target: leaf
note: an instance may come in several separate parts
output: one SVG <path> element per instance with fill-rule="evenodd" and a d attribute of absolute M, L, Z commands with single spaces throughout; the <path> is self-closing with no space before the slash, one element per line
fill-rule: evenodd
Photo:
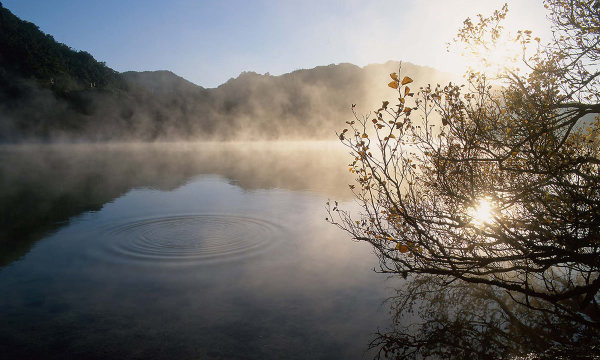
<path fill-rule="evenodd" d="M 397 82 L 399 79 L 397 73 L 393 72 L 395 73 L 391 73 L 390 76 L 391 78 Z"/>
<path fill-rule="evenodd" d="M 365 133 L 363 133 L 362 136 L 362 138 L 366 138 L 369 136 Z"/>
<path fill-rule="evenodd" d="M 406 76 L 402 79 L 401 85 L 405 85 L 409 83 L 413 82 L 413 81 L 410 77 Z"/>
<path fill-rule="evenodd" d="M 409 248 L 405 245 L 399 243 L 396 245 L 396 249 L 400 251 L 401 253 L 405 253 L 409 251 Z"/>
<path fill-rule="evenodd" d="M 410 92 L 410 88 L 407 86 L 406 88 L 405 86 L 404 96 L 405 96 Z"/>
<path fill-rule="evenodd" d="M 399 85 L 398 81 L 393 81 L 389 83 L 388 86 L 394 89 L 397 89 Z"/>
<path fill-rule="evenodd" d="M 389 104 L 389 101 L 383 101 L 382 106 L 383 109 L 386 109 Z"/>

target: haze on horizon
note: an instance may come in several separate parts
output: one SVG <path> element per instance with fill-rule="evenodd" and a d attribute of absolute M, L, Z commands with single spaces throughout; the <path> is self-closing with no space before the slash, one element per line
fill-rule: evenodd
<path fill-rule="evenodd" d="M 242 1 L 213 2 L 209 1 L 176 0 L 166 3 L 155 0 L 140 1 L 90 0 L 86 2 L 26 0 L 4 0 L 2 4 L 20 18 L 34 23 L 57 40 L 77 50 L 84 50 L 117 71 L 169 70 L 201 86 L 214 88 L 245 70 L 278 75 L 298 69 L 333 63 L 349 62 L 361 66 L 393 60 L 402 60 L 448 72 L 463 73 L 464 60 L 458 53 L 446 53 L 446 46 L 466 18 L 490 13 L 507 2 L 510 10 L 506 25 L 508 29 L 515 28 L 530 29 L 546 39 L 550 34 L 542 1 L 480 1 L 472 0 L 442 1 L 390 0 L 365 3 L 361 1 L 310 0 L 306 1 L 257 1 L 250 3 Z"/>

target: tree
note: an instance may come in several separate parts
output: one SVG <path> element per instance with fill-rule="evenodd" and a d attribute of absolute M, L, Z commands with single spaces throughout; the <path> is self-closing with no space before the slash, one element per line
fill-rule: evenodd
<path fill-rule="evenodd" d="M 498 74 L 470 69 L 463 85 L 453 84 L 422 87 L 415 93 L 409 87 L 414 80 L 392 72 L 390 86 L 398 91 L 398 103 L 393 107 L 386 100 L 375 113 L 360 117 L 355 111 L 354 118 L 338 136 L 354 156 L 349 170 L 357 175 L 356 184 L 350 185 L 361 208 L 359 215 L 339 208 L 338 203 L 330 204 L 328 220 L 350 234 L 353 239 L 372 244 L 380 260 L 380 271 L 409 277 L 434 276 L 447 285 L 457 282 L 487 287 L 494 293 L 503 292 L 514 305 L 544 315 L 553 324 L 574 324 L 587 331 L 598 331 L 600 327 L 600 161 L 599 153 L 600 114 L 600 2 L 585 0 L 547 0 L 545 4 L 554 30 L 554 39 L 545 45 L 528 30 L 516 32 L 511 40 L 520 47 L 516 63 L 505 62 Z M 480 17 L 475 23 L 468 18 L 458 33 L 457 41 L 486 62 L 486 53 L 503 46 L 502 22 L 508 11 L 506 5 L 489 17 Z"/>

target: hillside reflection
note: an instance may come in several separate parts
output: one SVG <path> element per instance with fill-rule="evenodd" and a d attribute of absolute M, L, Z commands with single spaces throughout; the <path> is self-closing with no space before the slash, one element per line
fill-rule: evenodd
<path fill-rule="evenodd" d="M 316 142 L 274 142 L 268 143 L 172 143 L 91 145 L 33 145 L 4 147 L 0 149 L 0 266 L 6 265 L 27 253 L 32 244 L 62 226 L 73 217 L 88 211 L 97 211 L 106 204 L 135 188 L 151 188 L 161 190 L 173 190 L 202 174 L 217 174 L 246 190 L 280 188 L 291 190 L 316 192 L 328 198 L 347 199 L 350 195 L 346 186 L 351 180 L 344 166 L 348 157 L 338 143 Z"/>

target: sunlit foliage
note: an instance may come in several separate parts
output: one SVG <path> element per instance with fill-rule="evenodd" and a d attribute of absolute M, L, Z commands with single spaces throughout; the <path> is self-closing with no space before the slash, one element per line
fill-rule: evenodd
<path fill-rule="evenodd" d="M 359 215 L 330 204 L 328 220 L 349 233 L 353 239 L 372 243 L 380 259 L 381 271 L 401 275 L 433 275 L 448 283 L 456 281 L 487 286 L 494 292 L 500 291 L 516 305 L 547 315 L 552 322 L 576 324 L 591 329 L 600 329 L 600 161 L 598 145 L 600 97 L 598 60 L 600 56 L 599 3 L 595 1 L 564 1 L 550 0 L 546 2 L 554 29 L 554 40 L 544 43 L 528 30 L 516 31 L 510 41 L 518 45 L 518 56 L 499 67 L 496 74 L 471 68 L 464 83 L 411 88 L 412 79 L 393 72 L 388 86 L 398 91 L 398 101 L 394 106 L 386 101 L 372 115 L 356 116 L 338 136 L 354 156 L 348 170 L 356 175 L 356 184 L 350 185 L 361 208 Z M 501 24 L 508 11 L 506 6 L 489 17 L 481 17 L 476 21 L 466 20 L 456 40 L 486 63 L 485 50 L 499 46 Z"/>

